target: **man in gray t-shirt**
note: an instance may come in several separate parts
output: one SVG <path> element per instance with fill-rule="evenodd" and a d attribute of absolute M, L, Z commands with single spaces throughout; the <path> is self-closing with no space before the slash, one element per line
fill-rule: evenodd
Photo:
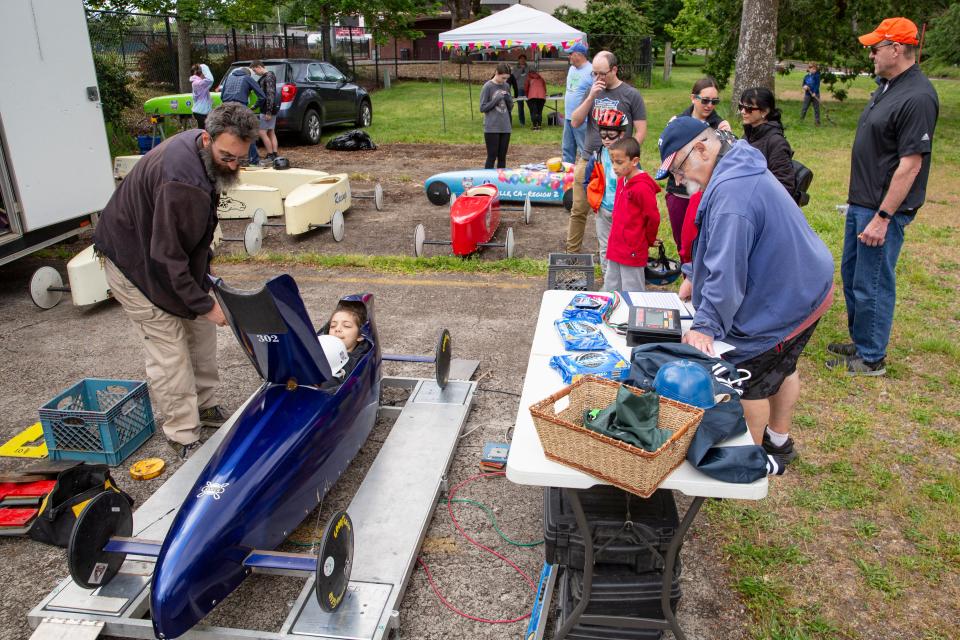
<path fill-rule="evenodd" d="M 566 247 L 567 253 L 580 253 L 589 207 L 583 185 L 587 158 L 602 147 L 597 123 L 592 116 L 595 108 L 615 109 L 625 113 L 627 124 L 627 135 L 631 135 L 642 145 L 647 129 L 645 104 L 639 92 L 635 88 L 620 80 L 617 74 L 617 58 L 611 51 L 599 51 L 592 61 L 594 82 L 587 95 L 571 116 L 571 123 L 575 128 L 587 121 L 584 149 L 587 157 L 578 156 L 574 171 L 573 202 L 569 221 Z"/>

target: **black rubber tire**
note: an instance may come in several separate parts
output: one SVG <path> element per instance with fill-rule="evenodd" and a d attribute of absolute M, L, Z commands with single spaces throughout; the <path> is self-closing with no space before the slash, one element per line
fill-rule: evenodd
<path fill-rule="evenodd" d="M 572 211 L 573 201 L 573 192 L 572 188 L 565 191 L 562 201 L 564 208 L 568 211 Z"/>
<path fill-rule="evenodd" d="M 322 131 L 322 121 L 319 112 L 314 108 L 309 108 L 304 115 L 303 122 L 300 131 L 300 139 L 304 144 L 315 145 L 320 143 Z"/>
<path fill-rule="evenodd" d="M 449 204 L 451 193 L 449 186 L 443 182 L 438 180 L 428 184 L 426 189 L 428 200 L 436 206 L 443 206 Z"/>
<path fill-rule="evenodd" d="M 372 123 L 372 106 L 369 100 L 363 100 L 359 106 L 357 118 L 355 122 L 356 127 L 363 128 L 370 126 Z"/>

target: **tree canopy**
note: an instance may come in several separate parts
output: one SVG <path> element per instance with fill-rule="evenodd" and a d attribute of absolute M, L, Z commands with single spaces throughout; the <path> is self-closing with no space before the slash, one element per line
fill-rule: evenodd
<path fill-rule="evenodd" d="M 620 78 L 629 80 L 630 66 L 639 59 L 644 37 L 649 36 L 652 30 L 649 22 L 634 6 L 629 0 L 588 0 L 584 12 L 563 5 L 556 10 L 553 15 L 567 24 L 586 33 L 591 51 L 610 50 L 616 55 L 620 63 Z"/>
<path fill-rule="evenodd" d="M 949 63 L 951 55 L 960 56 L 956 35 L 960 14 L 960 8 L 948 0 L 914 0 L 906 11 L 901 3 L 888 0 L 779 0 L 776 48 L 778 58 L 820 62 L 824 67 L 840 69 L 852 73 L 872 70 L 872 64 L 856 37 L 870 31 L 885 18 L 905 15 L 921 28 L 927 22 L 930 53 Z M 731 76 L 737 51 L 742 0 L 683 0 L 683 7 L 667 29 L 677 47 L 687 49 L 703 48 L 708 50 L 709 57 L 704 70 L 723 83 Z M 828 85 L 839 78 L 826 77 Z M 724 25 L 737 25 L 731 29 Z"/>

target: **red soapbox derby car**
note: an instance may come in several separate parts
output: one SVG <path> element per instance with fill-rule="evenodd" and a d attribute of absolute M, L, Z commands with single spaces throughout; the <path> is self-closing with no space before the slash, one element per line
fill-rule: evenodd
<path fill-rule="evenodd" d="M 519 210 L 523 212 L 523 222 L 529 225 L 531 214 L 531 204 L 528 198 L 522 207 L 501 207 L 498 188 L 492 184 L 485 184 L 468 189 L 463 196 L 453 199 L 450 210 L 450 240 L 427 240 L 424 224 L 417 224 L 414 235 L 414 256 L 423 257 L 425 245 L 452 245 L 453 255 L 464 256 L 472 254 L 482 247 L 504 247 L 508 258 L 514 256 L 514 239 L 512 227 L 508 228 L 503 243 L 491 241 L 499 226 L 502 210 Z"/>

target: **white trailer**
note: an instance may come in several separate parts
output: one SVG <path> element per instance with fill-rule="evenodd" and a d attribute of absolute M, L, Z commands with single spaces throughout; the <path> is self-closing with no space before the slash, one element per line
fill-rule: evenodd
<path fill-rule="evenodd" d="M 8 61 L 8 70 L 0 80 L 0 266 L 75 235 L 92 224 L 95 214 L 105 206 L 114 189 L 109 149 L 83 5 L 79 0 L 3 0 L 0 4 L 0 59 Z"/>

